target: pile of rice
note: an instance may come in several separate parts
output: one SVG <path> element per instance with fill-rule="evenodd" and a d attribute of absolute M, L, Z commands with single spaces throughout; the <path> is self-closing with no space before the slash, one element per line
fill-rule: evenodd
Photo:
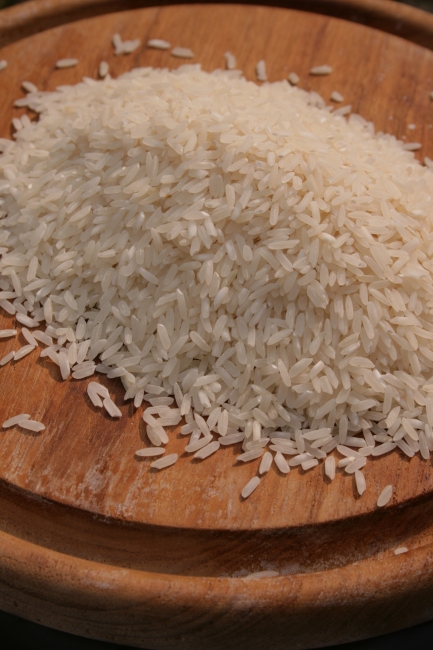
<path fill-rule="evenodd" d="M 360 494 L 366 489 L 362 469 L 368 458 L 395 450 L 428 458 L 433 447 L 433 173 L 415 160 L 410 148 L 389 135 L 374 134 L 373 126 L 356 114 L 346 118 L 333 112 L 316 93 L 306 93 L 285 81 L 257 86 L 234 71 L 206 73 L 197 66 L 184 66 L 176 71 L 139 68 L 116 79 L 88 80 L 50 92 L 32 92 L 21 102 L 40 114 L 37 122 L 15 119 L 15 140 L 0 140 L 0 306 L 33 332 L 34 339 L 48 346 L 42 353 L 60 366 L 63 379 L 88 377 L 97 371 L 122 379 L 128 400 L 152 403 L 143 415 L 151 445 L 162 448 L 183 416 L 182 433 L 189 436 L 187 450 L 203 459 L 224 444 L 242 443 L 241 461 L 260 459 L 259 473 L 264 474 L 274 462 L 283 474 L 297 464 L 308 470 L 326 458 L 325 470 L 330 479 L 335 475 L 335 448 L 341 457 L 339 465 L 355 475 Z M 94 381 L 88 393 L 118 416 Z M 176 453 L 153 462 L 160 469 L 176 461 Z M 254 477 L 243 494 L 247 496 L 260 482 Z M 157 455 L 159 451 L 142 451 L 142 455 Z"/>

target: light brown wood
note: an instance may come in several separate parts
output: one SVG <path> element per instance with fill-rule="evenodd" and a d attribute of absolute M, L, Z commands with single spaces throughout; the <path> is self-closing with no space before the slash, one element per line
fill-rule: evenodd
<path fill-rule="evenodd" d="M 122 408 L 121 421 L 113 421 L 92 407 L 85 393 L 86 381 L 61 382 L 56 366 L 34 354 L 0 369 L 0 422 L 19 412 L 27 412 L 48 425 L 42 434 L 30 435 L 15 428 L 1 431 L 0 480 L 0 608 L 68 631 L 146 648 L 257 648 L 310 647 L 346 641 L 416 623 L 433 616 L 433 531 L 430 522 L 433 505 L 433 470 L 430 462 L 395 455 L 373 459 L 366 468 L 368 491 L 357 498 L 352 479 L 340 471 L 332 485 L 325 481 L 322 467 L 309 471 L 293 470 L 287 478 L 272 470 L 249 500 L 240 499 L 240 490 L 256 471 L 255 464 L 235 465 L 238 449 L 228 448 L 200 463 L 184 455 L 175 466 L 159 473 L 149 470 L 150 461 L 134 459 L 134 451 L 144 445 L 141 411 L 123 403 L 121 384 L 101 378 Z M 315 90 L 328 99 L 334 89 L 342 93 L 353 110 L 374 121 L 378 128 L 424 144 L 420 156 L 433 156 L 433 114 L 429 94 L 433 87 L 433 52 L 388 34 L 323 15 L 275 8 L 228 5 L 188 5 L 130 10 L 77 20 L 78 11 L 109 10 L 113 4 L 69 2 L 55 5 L 38 1 L 23 6 L 20 24 L 19 13 L 0 13 L 0 36 L 8 43 L 0 53 L 10 64 L 1 73 L 0 136 L 10 136 L 10 118 L 23 112 L 12 107 L 24 79 L 50 91 L 60 84 L 77 82 L 85 75 L 95 77 L 100 60 L 109 61 L 114 76 L 137 65 L 177 67 L 184 62 L 164 52 L 141 48 L 129 56 L 114 57 L 110 36 L 117 31 L 125 38 L 164 38 L 193 50 L 206 71 L 224 64 L 223 52 L 232 51 L 248 78 L 253 79 L 256 62 L 265 57 L 270 81 L 285 78 L 292 69 L 301 76 L 301 87 Z M 397 486 L 390 506 L 376 509 L 377 495 L 388 482 Z M 276 569 L 282 576 L 272 580 L 244 581 L 246 574 L 265 569 Z M 309 77 L 310 67 L 327 62 L 334 70 L 328 77 Z M 79 57 L 77 68 L 54 70 L 55 60 L 65 57 Z M 1 341 L 0 357 L 19 346 L 17 340 Z M 47 31 L 47 17 L 60 22 L 73 15 L 74 21 Z M 185 442 L 175 433 L 169 450 L 182 452 Z M 27 29 L 32 14 L 34 34 L 18 39 L 18 27 Z M 395 547 L 407 545 L 410 553 L 394 557 Z M 12 321 L 2 314 L 0 327 Z"/>

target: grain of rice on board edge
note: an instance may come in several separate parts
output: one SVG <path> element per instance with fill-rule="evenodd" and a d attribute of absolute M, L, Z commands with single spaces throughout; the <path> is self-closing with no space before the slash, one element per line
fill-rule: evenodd
<path fill-rule="evenodd" d="M 365 490 L 362 470 L 366 457 L 396 450 L 428 458 L 433 448 L 433 172 L 424 166 L 393 136 L 374 133 L 373 125 L 357 115 L 334 115 L 316 93 L 310 94 L 283 81 L 259 86 L 234 71 L 204 73 L 197 64 L 173 70 L 136 69 L 116 79 L 90 80 L 49 93 L 31 91 L 21 103 L 40 113 L 38 123 L 22 117 L 14 140 L 0 140 L 0 305 L 34 333 L 35 340 L 48 346 L 42 353 L 61 367 L 62 376 L 87 377 L 99 371 L 122 379 L 126 400 L 152 405 L 144 414 L 150 448 L 171 447 L 166 427 L 180 423 L 190 452 L 201 458 L 219 451 L 219 447 L 242 442 L 243 460 L 250 459 L 251 475 L 267 472 L 271 463 L 290 475 L 290 467 L 310 469 L 334 451 L 342 456 L 337 471 L 355 475 L 359 493 Z M 255 476 L 241 491 L 247 498 L 261 482 Z M 160 469 L 178 460 L 172 455 L 152 462 Z M 327 481 L 335 478 L 335 461 L 326 465 Z M 120 412 L 107 395 L 107 408 L 116 418 Z"/>

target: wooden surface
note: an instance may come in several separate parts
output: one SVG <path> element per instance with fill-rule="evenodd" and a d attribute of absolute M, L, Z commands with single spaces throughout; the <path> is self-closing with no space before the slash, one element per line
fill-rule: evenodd
<path fill-rule="evenodd" d="M 286 478 L 273 469 L 247 501 L 240 499 L 240 490 L 255 473 L 259 460 L 239 467 L 234 460 L 240 449 L 231 446 L 200 463 L 184 455 L 175 466 L 158 473 L 149 469 L 150 461 L 134 459 L 134 452 L 145 444 L 142 410 L 123 403 L 120 383 L 102 378 L 122 410 L 122 418 L 115 421 L 92 407 L 85 393 L 87 380 L 61 382 L 57 367 L 33 354 L 0 370 L 0 421 L 24 411 L 48 425 L 40 435 L 13 428 L 1 431 L 0 478 L 0 608 L 63 630 L 147 648 L 284 648 L 308 648 L 378 634 L 433 617 L 433 471 L 431 463 L 394 454 L 369 461 L 365 472 L 368 488 L 362 499 L 356 496 L 352 478 L 339 471 L 331 485 L 324 478 L 322 465 L 308 472 L 295 468 Z M 302 88 L 314 89 L 328 99 L 333 89 L 341 92 L 353 110 L 374 121 L 377 128 L 424 144 L 419 157 L 433 156 L 433 52 L 380 31 L 325 16 L 291 10 L 247 6 L 189 5 L 131 10 L 87 18 L 46 31 L 47 11 L 51 21 L 65 19 L 64 5 L 40 1 L 0 13 L 0 35 L 16 34 L 0 52 L 10 65 L 1 73 L 0 136 L 10 136 L 10 118 L 23 112 L 12 107 L 24 79 L 46 90 L 96 74 L 100 60 L 108 61 L 114 76 L 139 65 L 178 67 L 185 61 L 143 46 L 131 55 L 114 57 L 110 38 L 117 30 L 123 38 L 165 38 L 175 45 L 190 47 L 205 70 L 224 66 L 224 51 L 232 51 L 245 75 L 253 80 L 256 61 L 265 58 L 270 81 L 286 78 L 290 71 L 299 73 Z M 391 504 L 381 511 L 375 505 L 379 493 L 388 482 L 396 486 Z M 282 577 L 252 582 L 243 579 L 250 572 L 275 569 Z M 34 34 L 17 40 L 17 24 L 31 15 Z M 310 67 L 326 63 L 334 68 L 328 77 L 309 77 Z M 80 58 L 77 68 L 54 70 L 55 60 L 67 57 Z M 0 357 L 23 343 L 19 340 L 0 341 Z M 168 449 L 181 452 L 186 441 L 174 432 Z M 405 544 L 411 551 L 394 557 L 394 549 Z M 68 2 L 70 10 L 82 8 L 83 2 Z M 14 322 L 2 315 L 0 326 L 10 326 Z M 97 3 L 99 13 L 113 5 Z"/>
<path fill-rule="evenodd" d="M 433 16 L 400 2 L 389 0 L 272 0 L 266 3 L 255 0 L 246 0 L 243 4 L 256 5 L 265 4 L 269 6 L 289 8 L 337 17 L 384 31 L 399 36 L 433 50 Z M 0 24 L 0 47 L 40 31 L 66 23 L 85 18 L 128 9 L 176 4 L 170 0 L 43 0 L 30 0 L 19 6 L 4 10 Z M 191 3 L 186 0 L 178 0 L 177 4 L 200 4 L 200 2 Z M 230 4 L 230 1 L 225 0 L 220 4 Z"/>

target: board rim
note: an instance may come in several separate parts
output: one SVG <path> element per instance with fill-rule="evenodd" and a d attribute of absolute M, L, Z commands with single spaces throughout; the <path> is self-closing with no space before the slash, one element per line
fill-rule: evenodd
<path fill-rule="evenodd" d="M 398 36 L 429 49 L 433 49 L 433 15 L 421 9 L 392 0 L 272 0 L 268 3 L 258 0 L 248 0 L 236 2 L 223 1 L 210 4 L 239 5 L 260 5 L 298 10 L 335 17 L 368 26 Z M 29 0 L 20 4 L 0 10 L 0 48 L 25 37 L 50 28 L 88 17 L 134 9 L 186 4 L 203 4 L 198 0 L 54 0 Z"/>

